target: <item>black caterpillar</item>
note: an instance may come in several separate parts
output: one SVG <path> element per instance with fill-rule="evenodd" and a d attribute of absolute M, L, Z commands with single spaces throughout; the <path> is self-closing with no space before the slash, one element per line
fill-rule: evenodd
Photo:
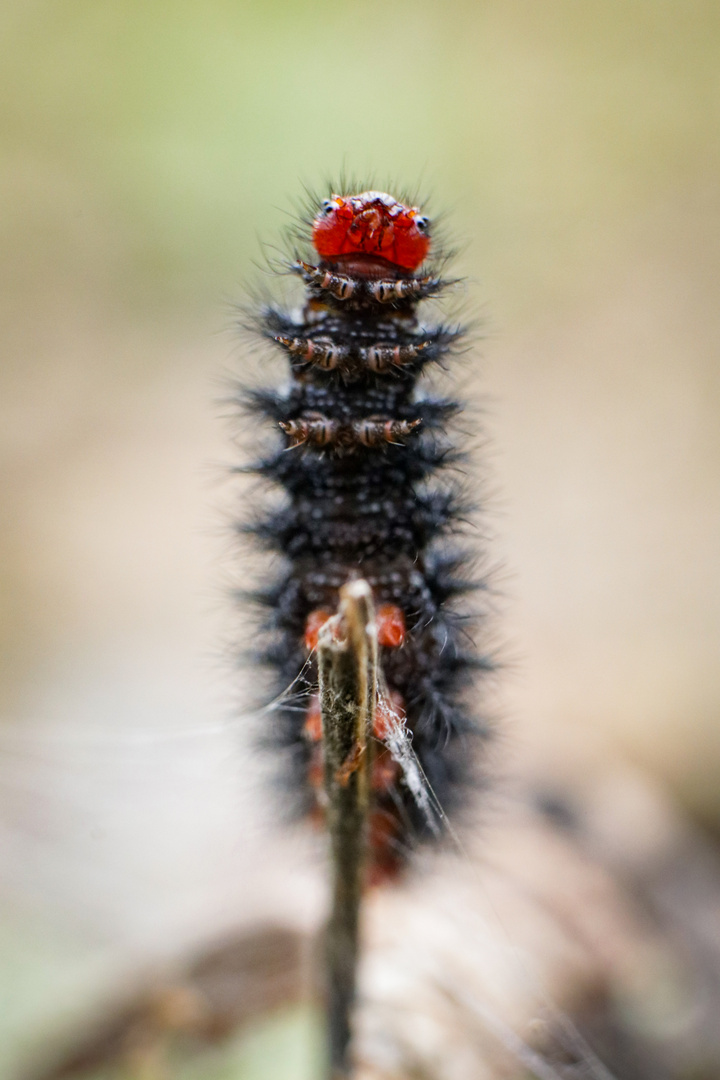
<path fill-rule="evenodd" d="M 288 357 L 291 381 L 283 390 L 256 390 L 244 394 L 245 404 L 277 425 L 283 441 L 251 468 L 285 489 L 285 504 L 245 528 L 287 561 L 278 582 L 251 595 L 267 609 L 270 640 L 259 659 L 276 670 L 280 693 L 303 676 L 309 689 L 300 710 L 289 698 L 279 709 L 274 741 L 287 751 L 293 786 L 304 792 L 304 808 L 321 815 L 322 758 L 321 729 L 313 653 L 319 627 L 337 609 L 338 589 L 351 578 L 364 577 L 373 589 L 386 690 L 376 719 L 375 736 L 383 739 L 383 710 L 404 717 L 419 764 L 442 807 L 453 807 L 473 771 L 476 743 L 487 731 L 465 702 L 476 671 L 493 665 L 475 650 L 457 600 L 483 583 L 464 577 L 465 553 L 451 539 L 469 510 L 458 481 L 428 483 L 435 473 L 464 459 L 447 440 L 447 426 L 459 409 L 457 402 L 423 394 L 416 385 L 426 366 L 444 361 L 457 347 L 463 328 L 420 321 L 417 303 L 441 293 L 449 283 L 427 266 L 431 226 L 426 215 L 383 192 L 366 191 L 322 200 L 306 223 L 317 256 L 311 263 L 296 257 L 289 268 L 306 283 L 305 305 L 296 314 L 266 303 L 257 320 L 258 330 Z M 396 873 L 414 837 L 428 832 L 428 824 L 394 757 L 382 750 L 375 756 L 372 773 L 373 805 L 370 821 L 371 878 L 378 880 Z"/>

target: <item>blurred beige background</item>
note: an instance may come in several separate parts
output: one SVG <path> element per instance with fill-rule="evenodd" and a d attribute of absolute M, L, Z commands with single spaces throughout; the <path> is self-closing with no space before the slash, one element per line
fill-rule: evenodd
<path fill-rule="evenodd" d="M 262 240 L 273 243 L 303 182 L 319 184 L 345 166 L 429 188 L 463 247 L 457 267 L 468 278 L 467 309 L 485 322 L 476 360 L 461 369 L 462 393 L 487 408 L 494 559 L 502 564 L 499 631 L 512 661 L 496 692 L 506 737 L 540 759 L 560 744 L 589 739 L 651 769 L 702 821 L 720 824 L 720 574 L 720 365 L 720 8 L 710 0 L 576 0 L 333 4 L 72 0 L 59 4 L 6 0 L 0 17 L 2 249 L 0 632 L 2 647 L 0 766 L 2 892 L 12 970 L 26 973 L 31 954 L 62 956 L 63 964 L 34 959 L 46 980 L 18 974 L 12 1002 L 18 1029 L 57 999 L 57 969 L 68 996 L 97 968 L 98 946 L 144 951 L 211 918 L 219 924 L 252 905 L 244 869 L 259 857 L 246 824 L 259 805 L 247 796 L 233 717 L 244 708 L 223 650 L 235 631 L 223 589 L 242 556 L 232 551 L 226 514 L 238 497 L 223 468 L 237 459 L 222 414 L 223 377 L 254 368 L 232 333 L 233 305 L 257 276 Z"/>

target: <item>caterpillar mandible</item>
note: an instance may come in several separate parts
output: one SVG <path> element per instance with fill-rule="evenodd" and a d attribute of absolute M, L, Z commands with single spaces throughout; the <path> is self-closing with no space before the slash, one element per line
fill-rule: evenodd
<path fill-rule="evenodd" d="M 266 548 L 282 556 L 284 566 L 276 581 L 250 594 L 266 610 L 265 629 L 270 637 L 257 659 L 274 670 L 279 695 L 302 679 L 306 690 L 298 708 L 297 698 L 277 707 L 272 743 L 284 753 L 291 783 L 307 812 L 322 816 L 322 745 L 314 650 L 320 628 L 336 609 L 339 587 L 360 576 L 370 584 L 376 609 L 384 686 L 372 731 L 379 744 L 371 772 L 372 806 L 369 822 L 370 880 L 396 876 L 415 837 L 432 832 L 398 762 L 384 744 L 390 720 L 404 722 L 423 775 L 444 811 L 457 805 L 473 771 L 477 748 L 488 728 L 466 701 L 476 673 L 493 667 L 491 659 L 476 650 L 461 598 L 484 584 L 463 572 L 468 556 L 456 536 L 469 508 L 457 469 L 466 458 L 448 434 L 459 403 L 432 393 L 425 384 L 428 370 L 453 358 L 465 332 L 462 326 L 424 319 L 421 302 L 440 296 L 451 284 L 440 272 L 445 260 L 442 245 L 434 242 L 432 221 L 419 207 L 379 190 L 333 194 L 315 203 L 304 223 L 304 249 L 296 249 L 285 268 L 304 282 L 304 301 L 296 312 L 267 301 L 256 316 L 255 329 L 288 359 L 289 381 L 285 388 L 243 391 L 243 403 L 276 426 L 277 443 L 250 468 L 284 490 L 284 504 L 244 526 Z"/>

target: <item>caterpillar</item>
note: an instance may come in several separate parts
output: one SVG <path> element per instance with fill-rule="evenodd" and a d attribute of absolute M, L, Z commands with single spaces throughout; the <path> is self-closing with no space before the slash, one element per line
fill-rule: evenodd
<path fill-rule="evenodd" d="M 275 710 L 276 724 L 269 742 L 284 755 L 289 781 L 306 813 L 322 817 L 322 744 L 314 651 L 320 627 L 336 610 L 339 587 L 358 576 L 369 582 L 375 604 L 384 687 L 372 729 L 379 746 L 371 770 L 372 808 L 369 821 L 370 880 L 395 877 L 415 839 L 434 832 L 396 758 L 384 743 L 393 720 L 404 723 L 420 768 L 443 810 L 459 805 L 473 775 L 476 750 L 489 728 L 466 703 L 476 672 L 492 668 L 492 661 L 475 650 L 461 599 L 484 584 L 464 574 L 467 556 L 456 536 L 470 508 L 456 471 L 466 458 L 448 434 L 460 404 L 428 390 L 426 372 L 457 354 L 465 328 L 423 318 L 422 302 L 441 296 L 453 284 L 441 274 L 446 257 L 441 244 L 434 242 L 432 221 L 419 207 L 379 190 L 333 195 L 311 204 L 297 235 L 303 245 L 284 266 L 304 284 L 303 303 L 295 311 L 271 301 L 262 303 L 253 328 L 288 360 L 289 380 L 286 387 L 244 390 L 242 404 L 274 425 L 278 441 L 249 468 L 284 491 L 284 503 L 243 526 L 264 548 L 281 556 L 284 565 L 276 580 L 249 594 L 267 613 L 264 626 L 269 638 L 257 658 L 275 672 L 275 693 L 302 682 L 306 689 L 300 705 L 290 697 Z"/>

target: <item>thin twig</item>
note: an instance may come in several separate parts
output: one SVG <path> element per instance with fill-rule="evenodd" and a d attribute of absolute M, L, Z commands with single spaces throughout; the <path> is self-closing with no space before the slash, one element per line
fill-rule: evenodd
<path fill-rule="evenodd" d="M 330 840 L 332 875 L 332 906 L 326 936 L 326 982 L 329 1049 L 329 1075 L 332 1080 L 344 1080 L 351 1075 L 349 1048 L 351 1036 L 351 1015 L 355 998 L 359 919 L 366 848 L 372 723 L 377 697 L 377 641 L 371 591 L 367 582 L 358 579 L 341 588 L 339 613 L 322 627 L 318 644 L 319 685 L 322 716 L 327 821 Z"/>

